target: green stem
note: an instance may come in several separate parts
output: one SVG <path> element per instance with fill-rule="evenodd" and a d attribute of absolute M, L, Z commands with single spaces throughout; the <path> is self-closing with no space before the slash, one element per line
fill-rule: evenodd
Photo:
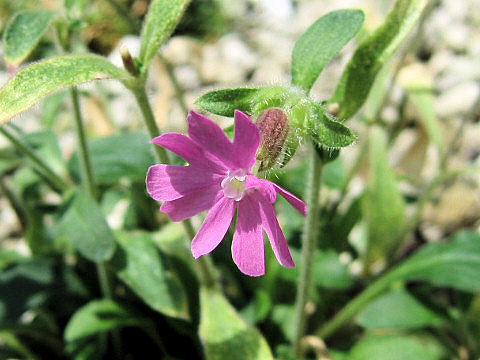
<path fill-rule="evenodd" d="M 93 173 L 84 125 L 80 109 L 78 90 L 73 86 L 70 91 L 74 112 L 75 125 L 79 143 L 79 152 L 81 167 L 82 180 L 87 192 L 93 199 L 97 199 L 97 189 L 93 177 Z M 97 275 L 103 297 L 109 299 L 113 298 L 111 286 L 106 268 L 104 263 L 96 263 Z M 114 350 L 116 354 L 116 358 L 120 359 L 122 355 L 120 334 L 117 329 L 112 332 L 112 338 Z"/>
<path fill-rule="evenodd" d="M 336 316 L 321 327 L 317 334 L 320 338 L 325 339 L 330 336 L 347 321 L 351 319 L 354 316 L 374 298 L 383 292 L 390 284 L 390 275 L 385 275 L 373 283 L 344 307 Z"/>
<path fill-rule="evenodd" d="M 306 201 L 308 210 L 302 239 L 302 265 L 299 282 L 297 290 L 296 306 L 295 311 L 296 315 L 295 320 L 295 332 L 293 345 L 292 349 L 294 354 L 299 358 L 303 358 L 301 347 L 301 341 L 304 335 L 308 316 L 305 310 L 311 288 L 311 282 L 313 267 L 313 261 L 316 245 L 317 232 L 319 227 L 319 199 L 323 164 L 315 148 L 312 147 L 311 153 L 308 183 L 308 189 Z"/>
<path fill-rule="evenodd" d="M 85 130 L 80 109 L 79 101 L 79 97 L 78 90 L 74 87 L 70 88 L 70 93 L 74 111 L 74 116 L 76 128 L 79 144 L 79 153 L 81 168 L 82 179 L 89 194 L 94 198 L 96 198 L 96 187 L 94 181 L 92 167 L 88 147 Z"/>
<path fill-rule="evenodd" d="M 150 137 L 153 138 L 160 136 L 161 133 L 156 122 L 148 97 L 145 90 L 145 83 L 131 89 L 136 99 L 141 112 Z M 213 287 L 217 286 L 216 280 L 214 273 L 213 265 L 207 256 L 203 256 L 195 262 L 199 272 L 200 281 L 207 287 Z M 166 164 L 170 164 L 170 160 L 168 154 L 164 148 L 158 146 L 154 146 L 155 154 L 159 162 Z M 189 239 L 193 239 L 195 232 L 190 219 L 182 220 L 182 223 Z"/>
<path fill-rule="evenodd" d="M 141 112 L 150 137 L 153 139 L 161 135 L 160 131 L 157 124 L 147 95 L 144 86 L 138 86 L 140 87 L 133 88 L 132 91 L 136 99 Z M 169 164 L 170 162 L 169 156 L 164 148 L 158 146 L 154 146 L 155 153 L 158 160 L 162 163 Z"/>
<path fill-rule="evenodd" d="M 22 229 L 26 230 L 27 224 L 27 215 L 25 210 L 21 202 L 13 192 L 9 189 L 5 183 L 3 178 L 0 176 L 0 190 L 9 202 L 17 217 L 21 225 Z"/>
<path fill-rule="evenodd" d="M 54 188 L 55 192 L 61 192 L 66 190 L 70 187 L 66 182 L 51 169 L 49 165 L 45 162 L 35 153 L 31 147 L 18 138 L 4 126 L 0 126 L 0 133 L 6 137 L 17 149 L 31 161 L 38 171 L 42 174 L 47 178 Z"/>

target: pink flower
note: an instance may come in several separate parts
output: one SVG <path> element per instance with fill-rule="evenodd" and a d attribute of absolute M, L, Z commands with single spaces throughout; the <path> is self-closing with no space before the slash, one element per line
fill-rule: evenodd
<path fill-rule="evenodd" d="M 259 144 L 260 136 L 257 126 L 243 112 L 235 111 L 235 131 L 233 144 L 225 135 L 219 126 L 205 116 L 192 111 L 188 115 L 188 136 L 177 133 L 168 133 L 153 139 L 152 143 L 163 147 L 175 153 L 188 162 L 190 166 L 178 166 L 159 164 L 149 168 L 146 178 L 147 191 L 154 200 L 163 202 L 159 211 L 167 213 L 172 221 L 181 221 L 206 210 L 210 210 L 191 244 L 192 255 L 197 258 L 212 251 L 222 241 L 237 210 L 237 220 L 231 248 L 233 260 L 241 272 L 251 276 L 259 276 L 265 273 L 263 230 L 266 232 L 275 255 L 281 265 L 288 268 L 295 267 L 287 243 L 278 222 L 272 205 L 275 201 L 277 192 L 304 216 L 306 211 L 305 204 L 298 198 L 269 181 L 255 177 L 250 171 L 255 162 L 255 155 Z"/>

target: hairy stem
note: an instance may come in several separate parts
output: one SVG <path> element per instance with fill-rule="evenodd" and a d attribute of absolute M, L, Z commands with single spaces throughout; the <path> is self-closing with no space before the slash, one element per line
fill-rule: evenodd
<path fill-rule="evenodd" d="M 60 176 L 56 174 L 46 162 L 36 154 L 32 148 L 7 129 L 5 125 L 0 127 L 0 133 L 6 137 L 16 148 L 32 162 L 35 167 L 49 182 L 53 186 L 53 190 L 57 192 L 61 192 L 67 190 L 69 186 Z"/>
<path fill-rule="evenodd" d="M 148 97 L 146 93 L 144 84 L 131 89 L 136 99 L 141 112 L 150 137 L 153 138 L 160 136 L 161 133 L 156 122 Z M 213 265 L 207 256 L 200 257 L 202 258 L 197 259 L 195 263 L 198 269 L 200 281 L 207 287 L 212 287 L 217 286 L 214 274 Z M 155 154 L 159 162 L 166 164 L 170 164 L 169 156 L 164 148 L 158 146 L 154 146 Z M 182 220 L 182 223 L 188 238 L 191 239 L 196 235 L 190 219 Z"/>
<path fill-rule="evenodd" d="M 319 226 L 319 197 L 321 182 L 321 177 L 323 165 L 319 155 L 314 147 L 312 147 L 310 158 L 310 167 L 308 181 L 308 189 L 306 201 L 308 210 L 302 237 L 302 265 L 299 283 L 297 289 L 297 293 L 295 313 L 295 329 L 294 340 L 292 349 L 294 354 L 299 358 L 303 358 L 301 347 L 301 341 L 304 335 L 308 316 L 305 308 L 308 300 L 309 293 L 311 289 L 311 282 L 313 267 L 313 261 L 316 244 L 317 233 Z"/>

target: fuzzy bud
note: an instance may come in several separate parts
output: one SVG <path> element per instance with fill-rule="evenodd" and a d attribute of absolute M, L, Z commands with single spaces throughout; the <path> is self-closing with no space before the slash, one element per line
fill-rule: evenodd
<path fill-rule="evenodd" d="M 277 159 L 281 154 L 289 132 L 289 127 L 288 118 L 285 112 L 279 108 L 269 108 L 260 114 L 256 122 L 258 128 L 260 133 L 260 147 L 256 156 L 259 163 L 259 172 L 273 167 Z"/>

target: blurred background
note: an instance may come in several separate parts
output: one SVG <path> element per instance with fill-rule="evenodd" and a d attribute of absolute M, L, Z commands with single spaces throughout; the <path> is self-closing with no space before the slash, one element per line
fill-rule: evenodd
<path fill-rule="evenodd" d="M 325 250 L 316 285 L 332 291 L 319 295 L 324 305 L 311 310 L 328 317 L 360 289 L 368 278 L 392 266 L 381 257 L 367 264 L 361 256 L 365 238 L 357 202 L 369 180 L 369 161 L 357 162 L 368 134 L 368 121 L 373 119 L 390 131 L 388 158 L 405 202 L 405 214 L 415 216 L 418 202 L 440 168 L 459 169 L 480 165 L 480 4 L 478 0 L 431 0 L 428 9 L 411 35 L 381 72 L 362 112 L 349 124 L 358 136 L 358 143 L 340 151 L 342 155 L 324 170 L 322 195 L 342 216 L 325 225 L 334 235 L 325 232 Z M 365 12 L 365 22 L 358 39 L 365 37 L 382 23 L 393 2 L 388 0 L 194 0 L 172 36 L 154 60 L 148 79 L 148 93 L 161 131 L 186 131 L 186 113 L 200 95 L 213 89 L 290 83 L 291 53 L 296 40 L 317 19 L 330 11 L 343 8 L 359 8 Z M 101 204 L 111 229 L 143 229 L 161 231 L 160 247 L 170 253 L 182 236 L 181 227 L 168 223 L 167 217 L 151 211 L 142 212 L 138 205 L 145 196 L 142 181 L 147 167 L 153 160 L 143 145 L 148 139 L 141 133 L 144 128 L 135 100 L 118 81 L 103 81 L 81 85 L 82 109 L 95 160 L 99 182 L 105 191 Z M 61 0 L 0 0 L 0 33 L 13 14 L 24 9 L 68 9 L 67 15 L 78 30 L 77 53 L 92 52 L 106 57 L 122 68 L 120 48 L 125 47 L 135 56 L 139 53 L 141 24 L 149 4 L 149 0 L 65 0 L 66 6 Z M 224 290 L 247 322 L 258 325 L 273 348 L 291 339 L 292 295 L 297 272 L 274 274 L 280 267 L 271 261 L 265 280 L 247 280 L 236 273 L 229 258 L 229 244 L 222 244 L 214 258 L 223 275 Z M 48 212 L 63 202 L 60 196 L 52 191 L 30 192 L 34 180 L 22 165 L 7 139 L 0 137 L 0 175 L 2 183 L 26 200 L 40 205 L 37 226 L 26 233 L 2 185 L 0 196 L 0 269 L 6 268 L 18 256 L 30 257 L 32 238 L 40 233 L 61 250 L 64 245 L 55 234 L 55 217 Z M 419 221 L 403 244 L 396 261 L 407 257 L 422 245 L 441 241 L 463 230 L 477 231 L 480 221 L 480 175 L 478 171 L 441 183 L 419 214 Z M 57 173 L 78 175 L 77 139 L 71 118 L 72 108 L 65 92 L 60 90 L 10 122 L 32 142 Z M 346 65 L 359 41 L 349 43 L 323 72 L 311 92 L 312 98 L 322 101 L 330 98 Z M 304 198 L 306 167 L 303 146 L 285 169 L 272 174 L 279 183 Z M 297 259 L 302 220 L 281 200 L 278 206 L 279 221 Z M 53 33 L 47 32 L 25 64 L 58 55 Z M 101 139 L 116 134 L 128 136 L 117 144 L 122 150 L 110 156 L 122 157 L 124 163 L 111 165 L 111 159 L 102 146 Z M 2 56 L 0 60 L 0 86 L 11 76 Z M 274 296 L 270 293 L 277 275 L 288 286 Z M 12 287 L 3 278 L 0 291 L 23 291 L 22 283 Z M 351 330 L 334 345 L 347 352 Z M 470 341 L 478 345 L 479 326 L 477 322 Z M 444 353 L 435 350 L 429 359 L 445 359 Z M 29 315 L 23 307 L 15 314 L 27 321 Z M 452 359 L 475 359 L 458 351 Z M 229 125 L 232 120 L 211 116 L 221 124 Z M 56 135 L 59 144 L 44 134 L 46 130 Z M 76 309 L 85 302 L 86 297 L 71 304 Z M 0 318 L 11 316 L 0 305 Z M 66 264 L 76 264 L 75 258 L 66 255 Z M 159 230 L 156 217 L 163 226 Z M 196 227 L 202 221 L 194 219 Z M 64 300 L 56 298 L 54 305 Z"/>

